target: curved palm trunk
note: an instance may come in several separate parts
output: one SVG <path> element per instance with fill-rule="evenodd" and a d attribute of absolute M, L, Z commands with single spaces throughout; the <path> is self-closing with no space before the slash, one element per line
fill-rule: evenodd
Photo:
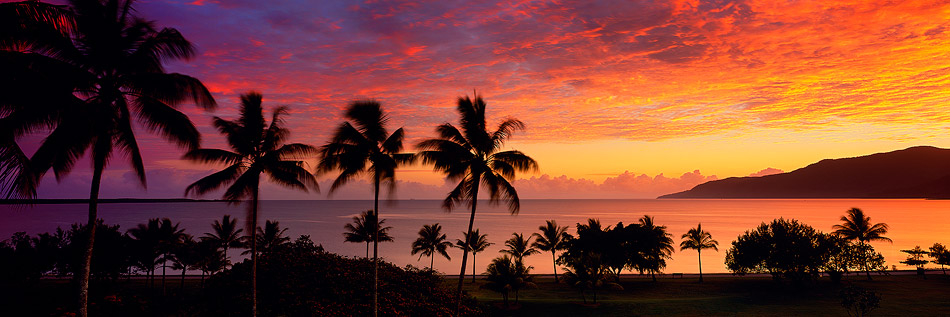
<path fill-rule="evenodd" d="M 185 279 L 186 271 L 187 268 L 183 266 L 182 271 L 181 281 L 180 286 L 180 292 L 183 292 L 184 288 Z"/>
<path fill-rule="evenodd" d="M 558 283 L 558 277 L 556 267 L 557 269 L 556 260 L 556 255 L 554 251 L 552 249 L 552 260 L 554 271 L 554 275 L 555 283 Z"/>
<path fill-rule="evenodd" d="M 430 271 L 433 270 L 434 262 L 435 251 L 433 251 L 432 255 L 430 257 Z"/>
<path fill-rule="evenodd" d="M 461 267 L 457 289 L 457 302 L 456 317 L 460 314 L 462 290 L 465 274 L 465 270 L 467 262 L 468 252 L 471 246 L 464 249 Z M 473 179 L 474 188 L 472 198 L 472 206 L 469 225 L 465 239 L 469 240 L 472 232 L 476 209 L 477 204 L 478 188 L 480 184 L 480 175 L 476 175 Z M 474 253 L 473 255 L 473 263 L 474 261 Z M 466 242 L 470 244 L 470 241 Z"/>
<path fill-rule="evenodd" d="M 380 181 L 378 173 L 374 173 L 374 209 L 375 219 L 373 225 L 375 229 L 375 233 L 373 238 L 374 270 L 373 307 L 373 316 L 376 317 L 378 313 L 378 287 L 379 283 L 378 278 L 378 247 L 379 225 L 379 212 L 378 208 L 379 202 L 379 193 Z"/>
<path fill-rule="evenodd" d="M 699 271 L 699 282 L 702 283 L 703 281 L 702 269 L 701 262 L 701 249 L 698 249 L 698 253 Z"/>
<path fill-rule="evenodd" d="M 102 173 L 104 168 L 104 162 L 95 162 L 94 172 L 90 191 L 89 208 L 87 224 L 89 228 L 89 233 L 84 252 L 83 260 L 78 277 L 79 281 L 79 307 L 78 316 L 83 317 L 88 317 L 88 305 L 89 283 L 94 243 L 95 239 L 97 215 L 97 206 Z"/>
<path fill-rule="evenodd" d="M 250 208 L 251 215 L 251 239 L 252 275 L 252 316 L 256 317 L 258 312 L 257 305 L 257 260 L 258 256 L 257 251 L 257 229 L 258 215 L 259 183 L 259 179 L 257 179 L 254 185 L 254 189 L 252 195 L 252 200 Z"/>

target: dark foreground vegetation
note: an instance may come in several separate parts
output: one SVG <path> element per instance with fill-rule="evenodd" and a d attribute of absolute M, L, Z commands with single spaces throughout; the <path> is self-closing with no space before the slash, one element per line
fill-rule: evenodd
<path fill-rule="evenodd" d="M 305 235 L 294 241 L 281 244 L 262 253 L 258 265 L 258 308 L 261 316 L 345 316 L 372 314 L 373 262 L 367 259 L 353 259 L 326 252 Z M 117 274 L 93 274 L 89 311 L 93 316 L 244 316 L 250 312 L 250 261 L 246 260 L 206 279 L 196 276 L 164 279 L 157 283 L 141 276 L 121 276 Z M 379 308 L 383 316 L 449 316 L 456 310 L 454 293 L 446 284 L 442 276 L 430 270 L 422 270 L 410 267 L 400 268 L 388 263 L 380 263 L 379 272 L 381 282 Z M 55 316 L 68 315 L 75 310 L 75 283 L 69 278 L 23 278 L 7 275 L 0 285 L 0 316 Z M 474 300 L 466 297 L 461 305 L 463 315 L 484 315 Z M 22 266 L 18 271 L 12 269 L 4 272 L 19 273 L 34 271 Z"/>

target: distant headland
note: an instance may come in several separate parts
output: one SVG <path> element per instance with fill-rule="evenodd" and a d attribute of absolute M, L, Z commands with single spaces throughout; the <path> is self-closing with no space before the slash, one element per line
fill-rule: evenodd
<path fill-rule="evenodd" d="M 223 202 L 224 200 L 187 199 L 183 198 L 156 199 L 144 198 L 118 198 L 116 199 L 99 199 L 98 203 L 106 204 L 111 203 L 155 203 L 204 202 Z M 7 199 L 0 199 L 0 205 L 21 204 L 86 204 L 90 201 L 86 199 Z"/>
<path fill-rule="evenodd" d="M 807 198 L 823 199 L 836 198 L 902 199 L 950 199 L 950 150 L 928 146 L 918 146 L 900 150 L 849 158 L 825 159 L 807 166 L 790 172 L 758 177 L 733 177 L 704 183 L 686 191 L 660 196 L 659 199 L 762 199 Z"/>

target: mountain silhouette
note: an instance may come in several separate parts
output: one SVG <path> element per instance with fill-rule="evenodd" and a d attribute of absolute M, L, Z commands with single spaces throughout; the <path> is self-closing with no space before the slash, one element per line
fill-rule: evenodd
<path fill-rule="evenodd" d="M 941 199 L 950 198 L 950 150 L 928 146 L 919 146 L 900 150 L 857 157 L 834 159 L 825 159 L 802 168 L 790 172 L 759 177 L 733 177 L 704 183 L 686 191 L 661 196 L 657 198 L 731 198 L 736 199 L 753 198 L 932 198 Z"/>

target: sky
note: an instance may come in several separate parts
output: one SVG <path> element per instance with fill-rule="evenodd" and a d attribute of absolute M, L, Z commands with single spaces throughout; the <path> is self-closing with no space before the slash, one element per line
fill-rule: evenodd
<path fill-rule="evenodd" d="M 138 14 L 162 26 L 176 28 L 199 49 L 194 60 L 168 63 L 168 70 L 197 77 L 211 89 L 220 106 L 212 114 L 184 104 L 182 108 L 203 132 L 205 147 L 224 147 L 223 140 L 210 125 L 211 117 L 235 118 L 239 95 L 252 90 L 262 92 L 266 106 L 287 105 L 291 141 L 321 145 L 340 121 L 348 101 L 370 98 L 379 100 L 390 115 L 391 129 L 405 127 L 410 152 L 414 143 L 433 134 L 436 124 L 456 122 L 455 99 L 478 92 L 487 101 L 490 126 L 509 116 L 523 120 L 528 129 L 513 136 L 506 148 L 520 150 L 539 161 L 540 172 L 519 175 L 515 184 L 522 198 L 647 198 L 688 189 L 708 180 L 792 171 L 824 158 L 851 157 L 921 145 L 950 146 L 950 1 L 725 1 L 422 1 L 144 1 L 137 2 Z M 106 174 L 101 197 L 181 197 L 185 186 L 217 168 L 181 161 L 181 150 L 140 129 L 137 135 L 146 157 L 148 190 L 141 188 L 121 160 L 114 160 Z M 442 199 L 451 187 L 425 166 L 407 166 L 396 173 L 400 181 L 395 198 Z M 330 197 L 326 193 L 328 175 L 322 175 L 324 193 L 302 194 L 267 185 L 261 193 L 264 199 L 370 199 L 371 190 L 366 182 L 356 182 Z M 40 198 L 82 198 L 88 194 L 90 170 L 79 168 L 58 183 L 49 177 L 40 189 Z"/>

